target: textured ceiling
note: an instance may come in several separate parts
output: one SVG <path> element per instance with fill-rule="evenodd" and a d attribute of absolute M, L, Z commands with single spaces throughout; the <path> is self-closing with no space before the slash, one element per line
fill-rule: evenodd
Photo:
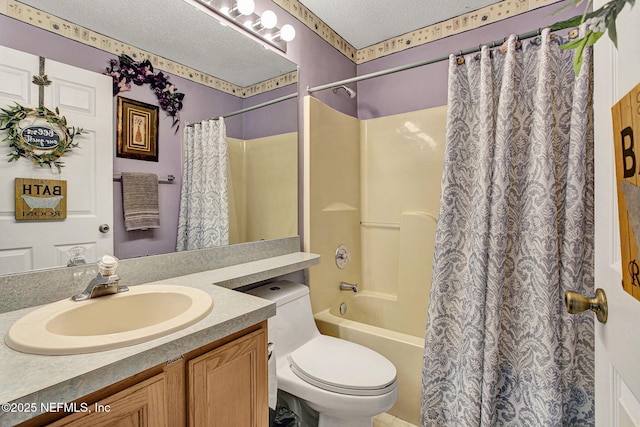
<path fill-rule="evenodd" d="M 473 11 L 497 2 L 499 0 L 298 0 L 323 21 L 356 49 L 361 49 L 391 38 Z"/>
<path fill-rule="evenodd" d="M 220 25 L 218 21 L 186 1 L 173 0 L 18 0 L 23 3 L 99 33 L 237 85 L 244 87 L 296 70 L 296 65 L 276 53 L 266 49 L 256 42 L 230 27 Z"/>
<path fill-rule="evenodd" d="M 219 25 L 218 21 L 194 6 L 194 0 L 16 0 L 104 35 L 242 87 L 246 87 L 296 70 L 296 65 L 231 28 Z M 481 8 L 498 0 L 298 0 L 354 47 L 360 49 L 408 32 Z"/>

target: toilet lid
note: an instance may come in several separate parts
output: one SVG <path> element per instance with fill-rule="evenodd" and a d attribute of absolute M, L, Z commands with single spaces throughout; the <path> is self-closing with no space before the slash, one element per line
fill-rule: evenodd
<path fill-rule="evenodd" d="M 333 337 L 322 335 L 313 339 L 297 349 L 288 356 L 289 363 L 292 370 L 296 375 L 307 382 L 325 390 L 350 395 L 379 395 L 387 393 L 396 387 L 396 368 L 391 362 L 378 353 L 364 346 Z"/>

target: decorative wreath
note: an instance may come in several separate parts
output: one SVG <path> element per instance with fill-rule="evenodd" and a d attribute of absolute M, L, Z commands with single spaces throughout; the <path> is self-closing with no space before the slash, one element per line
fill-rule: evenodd
<path fill-rule="evenodd" d="M 29 108 L 17 104 L 9 109 L 0 108 L 0 130 L 7 130 L 7 135 L 3 141 L 8 141 L 13 150 L 9 155 L 9 162 L 16 161 L 21 157 L 28 158 L 41 167 L 50 167 L 55 166 L 58 170 L 65 165 L 59 159 L 60 157 L 74 148 L 78 147 L 79 143 L 74 141 L 74 137 L 83 133 L 83 128 L 67 127 L 66 117 L 61 116 L 57 107 L 54 112 L 45 107 Z M 54 145 L 44 148 L 26 139 L 41 140 L 46 137 L 48 141 L 53 141 Z M 34 119 L 34 126 L 21 127 L 20 122 L 31 117 Z M 46 120 L 50 125 L 46 126 L 36 124 L 38 118 Z"/>

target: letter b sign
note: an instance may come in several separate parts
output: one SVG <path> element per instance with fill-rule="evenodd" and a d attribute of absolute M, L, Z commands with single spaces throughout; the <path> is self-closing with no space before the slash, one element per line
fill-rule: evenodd
<path fill-rule="evenodd" d="M 633 129 L 630 127 L 626 127 L 621 131 L 622 151 L 622 162 L 624 173 L 624 178 L 629 178 L 634 176 L 636 172 L 636 159 L 634 149 L 634 140 Z"/>

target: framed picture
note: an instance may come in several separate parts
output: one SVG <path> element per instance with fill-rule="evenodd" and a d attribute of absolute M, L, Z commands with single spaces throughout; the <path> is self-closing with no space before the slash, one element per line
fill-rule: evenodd
<path fill-rule="evenodd" d="M 151 161 L 158 162 L 158 113 L 159 107 L 122 97 L 118 97 L 117 110 L 117 157 Z"/>

